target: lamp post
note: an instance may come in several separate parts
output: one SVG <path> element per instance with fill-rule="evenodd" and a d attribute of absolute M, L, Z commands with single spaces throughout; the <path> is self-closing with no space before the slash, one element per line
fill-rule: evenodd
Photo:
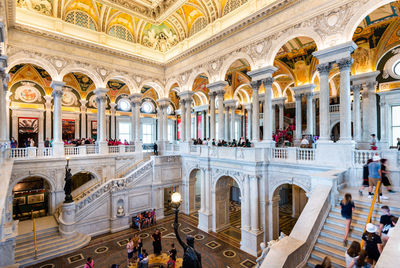
<path fill-rule="evenodd" d="M 189 234 L 186 238 L 187 245 L 181 239 L 178 232 L 178 218 L 179 208 L 182 200 L 180 192 L 176 192 L 171 195 L 172 204 L 175 214 L 174 228 L 174 232 L 179 243 L 182 247 L 184 251 L 183 261 L 182 266 L 182 268 L 200 268 L 202 267 L 201 260 L 201 254 L 194 249 L 194 237 L 190 235 Z"/>
<path fill-rule="evenodd" d="M 72 194 L 71 196 L 72 188 L 72 177 L 71 170 L 69 167 L 69 157 L 66 158 L 67 163 L 65 169 L 65 187 L 64 185 L 65 198 L 64 203 L 72 203 L 73 201 Z"/>

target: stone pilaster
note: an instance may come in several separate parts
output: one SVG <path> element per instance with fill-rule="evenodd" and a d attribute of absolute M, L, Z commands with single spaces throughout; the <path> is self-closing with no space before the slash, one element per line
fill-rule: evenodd
<path fill-rule="evenodd" d="M 58 156 L 64 155 L 64 144 L 62 140 L 62 104 L 61 102 L 63 94 L 63 87 L 65 86 L 65 82 L 59 81 L 53 81 L 51 84 L 52 89 L 53 87 L 52 96 L 54 101 L 53 124 L 53 155 Z"/>
<path fill-rule="evenodd" d="M 210 84 L 208 84 L 207 87 L 210 91 L 212 93 L 217 95 L 218 99 L 218 139 L 224 139 L 224 109 L 223 104 L 224 98 L 225 88 L 228 83 L 225 81 L 220 81 Z"/>
<path fill-rule="evenodd" d="M 98 145 L 99 149 L 99 153 L 102 154 L 108 153 L 108 147 L 106 139 L 106 113 L 105 115 L 106 109 L 107 99 L 106 94 L 109 90 L 105 88 L 99 88 L 94 91 L 95 95 L 96 93 L 97 113 L 98 117 L 97 128 L 97 135 L 96 144 Z"/>

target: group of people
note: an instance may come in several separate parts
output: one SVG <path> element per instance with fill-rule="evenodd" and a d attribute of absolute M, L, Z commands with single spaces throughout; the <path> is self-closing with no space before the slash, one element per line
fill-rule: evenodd
<path fill-rule="evenodd" d="M 36 144 L 33 138 L 28 138 L 21 144 L 19 144 L 17 140 L 13 137 L 11 137 L 10 142 L 10 146 L 11 148 L 15 148 L 22 147 L 22 148 L 35 147 L 36 145 Z"/>
<path fill-rule="evenodd" d="M 120 139 L 108 139 L 107 142 L 109 146 L 127 145 L 130 145 L 130 143 L 125 139 L 123 143 Z"/>
<path fill-rule="evenodd" d="M 220 139 L 217 141 L 214 139 L 210 140 L 209 138 L 207 139 L 203 139 L 203 140 L 199 138 L 197 139 L 192 139 L 193 144 L 196 145 L 206 145 L 210 146 L 227 147 L 252 147 L 252 143 L 248 140 L 243 137 L 238 140 L 237 142 L 236 138 L 229 142 L 230 141 L 227 141 Z"/>
<path fill-rule="evenodd" d="M 143 247 L 143 242 L 136 232 L 132 238 L 130 238 L 126 246 L 127 250 L 127 261 L 128 267 L 132 263 L 137 261 L 137 268 L 147 268 L 149 264 L 149 256 L 147 251 Z M 154 254 L 155 256 L 159 256 L 162 251 L 161 237 L 161 233 L 159 229 L 156 229 L 154 233 L 151 236 Z M 175 268 L 177 251 L 173 242 L 171 248 L 167 253 L 168 257 L 168 261 L 166 264 L 168 268 Z"/>
<path fill-rule="evenodd" d="M 147 211 L 142 212 L 137 214 L 132 220 L 133 224 L 133 228 L 137 229 L 140 231 L 144 228 L 151 226 L 156 224 L 156 212 L 154 208 L 153 210 Z"/>
<path fill-rule="evenodd" d="M 383 213 L 380 218 L 380 223 L 379 228 L 371 222 L 366 225 L 366 229 L 361 238 L 364 244 L 362 248 L 359 242 L 353 241 L 345 254 L 346 264 L 346 268 L 358 267 L 367 268 L 372 267 L 375 265 L 379 258 L 384 246 L 388 240 L 398 220 L 398 217 L 391 215 L 389 206 L 382 206 L 381 209 Z M 343 200 L 340 202 L 341 210 L 341 215 L 346 219 L 344 239 L 344 246 L 347 246 L 347 239 L 351 229 L 350 229 L 352 218 L 352 214 L 355 208 L 355 206 L 350 193 L 346 193 Z"/>
<path fill-rule="evenodd" d="M 363 167 L 363 180 L 361 188 L 359 190 L 359 194 L 363 196 L 363 190 L 368 186 L 368 198 L 373 198 L 373 187 L 376 187 L 379 181 L 386 187 L 389 193 L 395 193 L 392 187 L 389 177 L 390 172 L 388 170 L 387 163 L 387 159 L 381 159 L 379 155 L 373 155 L 372 159 L 368 159 L 366 164 Z M 387 201 L 388 197 L 382 194 L 382 187 L 379 187 L 379 195 L 381 199 L 386 199 Z"/>

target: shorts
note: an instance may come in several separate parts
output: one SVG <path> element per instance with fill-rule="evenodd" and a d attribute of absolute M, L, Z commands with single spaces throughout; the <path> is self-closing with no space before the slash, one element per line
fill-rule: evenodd
<path fill-rule="evenodd" d="M 341 216 L 347 220 L 352 219 L 352 214 L 341 213 Z"/>
<path fill-rule="evenodd" d="M 133 257 L 133 253 L 135 252 L 131 251 L 133 252 L 128 252 L 128 259 L 131 259 Z"/>
<path fill-rule="evenodd" d="M 382 179 L 382 184 L 387 187 L 390 186 L 391 186 L 391 184 L 387 176 L 383 176 Z"/>

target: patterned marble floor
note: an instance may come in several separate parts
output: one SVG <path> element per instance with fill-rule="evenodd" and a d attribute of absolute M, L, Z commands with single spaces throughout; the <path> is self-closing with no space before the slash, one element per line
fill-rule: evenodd
<path fill-rule="evenodd" d="M 279 208 L 279 224 L 280 232 L 282 232 L 286 235 L 289 235 L 292 230 L 294 226 L 297 221 L 297 218 L 293 218 L 292 215 L 292 206 L 289 204 L 285 204 L 287 205 L 281 205 Z"/>
<path fill-rule="evenodd" d="M 118 233 L 101 235 L 93 238 L 89 245 L 70 254 L 53 259 L 44 262 L 30 267 L 35 268 L 62 268 L 67 267 L 76 268 L 80 268 L 84 265 L 86 258 L 90 256 L 94 259 L 96 268 L 109 268 L 113 264 L 118 264 L 120 268 L 127 268 L 126 254 L 126 247 L 127 239 L 134 234 L 136 230 L 129 229 Z M 187 233 L 193 235 L 196 240 L 196 248 L 202 255 L 202 259 L 203 267 L 208 268 L 248 268 L 255 266 L 255 257 L 252 256 L 240 250 L 237 243 L 231 243 L 215 234 L 208 234 L 197 229 L 193 218 L 185 215 L 180 215 L 180 226 L 179 231 L 183 239 Z M 144 243 L 144 247 L 149 253 L 153 253 L 153 250 L 150 236 L 157 227 L 162 231 L 162 244 L 164 253 L 168 251 L 171 243 L 175 243 L 178 250 L 178 258 L 182 258 L 183 251 L 179 246 L 173 232 L 173 218 L 168 216 L 165 220 L 159 221 L 156 227 L 150 227 L 138 232 Z M 163 256 L 156 258 L 150 254 L 150 267 L 158 267 L 162 264 L 166 267 L 165 263 L 167 259 Z"/>

